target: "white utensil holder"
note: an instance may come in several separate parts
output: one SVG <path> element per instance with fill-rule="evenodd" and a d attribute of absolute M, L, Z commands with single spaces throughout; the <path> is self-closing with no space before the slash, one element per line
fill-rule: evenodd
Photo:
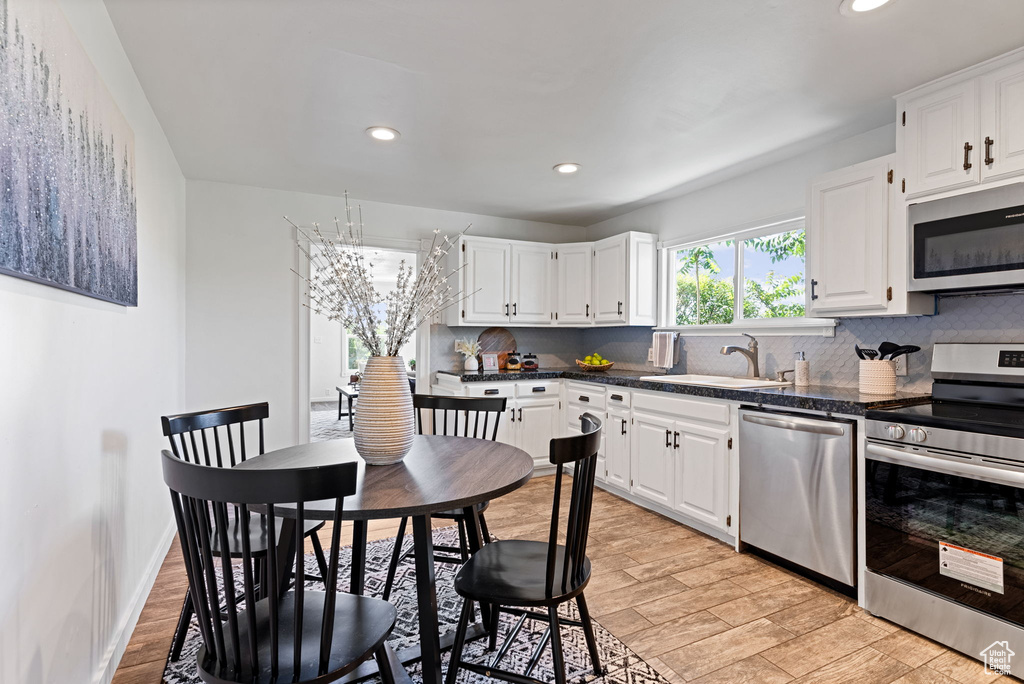
<path fill-rule="evenodd" d="M 891 395 L 896 393 L 896 378 L 894 361 L 889 360 L 861 360 L 859 368 L 859 390 L 861 394 Z"/>

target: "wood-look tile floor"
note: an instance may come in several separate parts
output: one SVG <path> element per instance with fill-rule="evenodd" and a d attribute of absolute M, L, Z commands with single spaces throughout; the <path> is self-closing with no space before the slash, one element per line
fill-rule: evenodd
<path fill-rule="evenodd" d="M 958 684 L 1009 682 L 1012 678 L 986 675 L 981 664 L 860 610 L 854 601 L 751 555 L 734 553 L 729 546 L 641 508 L 600 489 L 595 495 L 588 553 L 593 563 L 593 576 L 586 593 L 594 618 L 672 682 L 793 684 Z M 159 682 L 187 585 L 179 546 L 175 543 L 166 559 L 115 676 L 113 684 L 153 684 Z M 521 489 L 493 502 L 486 516 L 491 532 L 501 538 L 546 539 L 554 477 L 539 477 Z M 369 525 L 370 540 L 394 536 L 398 521 L 376 521 Z M 342 538 L 351 540 L 351 530 L 343 530 Z"/>

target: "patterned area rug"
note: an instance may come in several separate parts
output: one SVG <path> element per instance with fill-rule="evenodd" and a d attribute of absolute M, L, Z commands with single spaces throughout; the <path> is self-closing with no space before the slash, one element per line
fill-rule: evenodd
<path fill-rule="evenodd" d="M 595 621 L 594 626 L 602 665 L 607 673 L 599 679 L 593 674 L 582 628 L 564 626 L 561 630 L 568 682 L 604 684 L 667 684 L 667 680 Z M 391 599 L 398 611 L 398 621 L 389 642 L 397 651 L 418 643 L 418 631 L 413 563 L 408 559 L 400 565 Z M 450 564 L 437 564 L 438 607 L 442 633 L 455 629 L 462 602 L 452 586 L 457 566 Z M 194 619 L 179 662 L 166 664 L 163 681 L 172 684 L 200 683 L 195 664 L 201 641 L 197 623 Z M 367 596 L 381 596 L 394 538 L 368 543 L 365 588 Z M 500 666 L 522 673 L 544 631 L 544 625 L 538 621 L 528 620 Z M 466 644 L 464 658 L 472 662 L 484 662 L 492 654 L 486 653 L 486 638 Z M 544 681 L 554 681 L 550 650 L 548 646 L 532 675 Z M 350 548 L 346 547 L 341 551 L 339 576 L 342 587 L 347 587 L 350 570 Z M 457 546 L 457 530 L 453 527 L 435 530 L 435 543 Z M 504 613 L 501 617 L 499 647 L 516 619 Z M 496 681 L 462 670 L 457 681 L 480 683 Z M 422 681 L 420 666 L 414 664 L 406 667 L 415 682 Z M 308 572 L 318 573 L 315 558 L 309 553 L 305 558 Z M 563 607 L 566 617 L 578 618 L 575 605 L 571 603 Z M 444 654 L 443 671 L 447 673 L 448 653 Z M 315 590 L 317 583 L 308 583 Z M 412 545 L 408 536 L 405 544 Z"/>
<path fill-rule="evenodd" d="M 337 414 L 338 406 L 336 401 L 332 402 L 312 402 L 310 409 L 310 441 L 326 441 L 335 439 L 352 437 L 352 433 L 349 429 L 349 419 L 344 414 L 339 421 Z M 343 408 L 343 413 L 347 411 L 347 403 Z"/>

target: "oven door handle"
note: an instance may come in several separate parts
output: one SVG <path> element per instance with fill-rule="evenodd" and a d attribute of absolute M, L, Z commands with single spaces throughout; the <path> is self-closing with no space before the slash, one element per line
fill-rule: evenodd
<path fill-rule="evenodd" d="M 866 456 L 875 460 L 894 464 L 921 468 L 950 475 L 964 477 L 1002 485 L 1024 488 L 1024 472 L 1006 470 L 996 467 L 980 466 L 973 463 L 962 463 L 936 457 L 907 452 L 873 443 L 867 443 Z"/>

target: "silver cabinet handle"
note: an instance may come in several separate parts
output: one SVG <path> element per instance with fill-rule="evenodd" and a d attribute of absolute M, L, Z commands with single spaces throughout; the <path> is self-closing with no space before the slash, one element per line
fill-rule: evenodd
<path fill-rule="evenodd" d="M 754 414 L 743 414 L 742 419 L 747 422 L 764 426 L 817 434 L 837 436 L 842 436 L 846 434 L 846 430 L 843 426 L 828 422 L 791 417 L 785 417 L 777 418 Z"/>

